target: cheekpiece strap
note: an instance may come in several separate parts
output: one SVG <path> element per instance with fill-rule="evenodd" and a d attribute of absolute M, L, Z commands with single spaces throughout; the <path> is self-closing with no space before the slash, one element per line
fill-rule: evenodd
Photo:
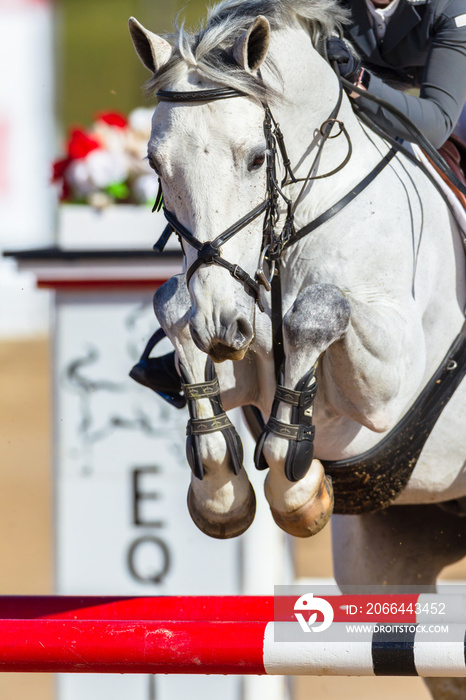
<path fill-rule="evenodd" d="M 224 430 L 233 427 L 231 422 L 225 412 L 210 418 L 191 418 L 188 423 L 186 431 L 188 436 L 191 435 L 198 435 L 211 433 Z"/>
<path fill-rule="evenodd" d="M 182 387 L 185 398 L 189 400 L 197 400 L 205 398 L 211 398 L 220 394 L 220 389 L 218 379 L 216 376 L 213 380 L 195 384 L 186 384 L 182 383 Z"/>

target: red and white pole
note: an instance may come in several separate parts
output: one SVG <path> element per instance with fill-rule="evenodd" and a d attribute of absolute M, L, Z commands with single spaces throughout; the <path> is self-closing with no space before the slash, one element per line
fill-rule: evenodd
<path fill-rule="evenodd" d="M 0 598 L 0 671 L 98 673 L 288 675 L 416 675 L 428 677 L 466 677 L 466 622 L 463 613 L 454 622 L 450 616 L 443 621 L 449 628 L 446 640 L 421 633 L 422 606 L 447 602 L 450 609 L 464 612 L 466 604 L 465 596 L 421 596 L 409 596 L 421 606 L 413 618 L 396 627 L 396 633 L 385 635 L 361 625 L 357 635 L 349 622 L 332 622 L 333 635 L 329 638 L 310 632 L 308 640 L 286 641 L 281 633 L 298 624 L 291 614 L 284 614 L 282 619 L 272 621 L 276 599 L 252 597 L 122 598 Z M 326 597 L 335 609 L 344 612 L 347 596 Z"/>

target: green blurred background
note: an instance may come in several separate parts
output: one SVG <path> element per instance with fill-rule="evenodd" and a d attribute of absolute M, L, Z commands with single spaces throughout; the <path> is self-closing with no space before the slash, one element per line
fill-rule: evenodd
<path fill-rule="evenodd" d="M 127 26 L 128 18 L 133 15 L 145 26 L 156 33 L 171 32 L 176 14 L 181 11 L 188 26 L 195 28 L 206 12 L 207 4 L 205 0 L 126 0 L 56 0 L 57 30 L 56 56 L 57 60 L 57 111 L 58 121 L 63 131 L 75 125 L 90 126 L 96 112 L 114 110 L 126 113 L 137 106 L 150 105 L 143 96 L 141 86 L 150 75 L 140 63 L 133 49 Z"/>

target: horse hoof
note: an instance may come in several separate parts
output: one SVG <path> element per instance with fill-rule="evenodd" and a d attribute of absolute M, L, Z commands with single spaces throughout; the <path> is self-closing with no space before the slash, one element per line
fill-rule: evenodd
<path fill-rule="evenodd" d="M 284 513 L 278 511 L 271 506 L 271 513 L 276 524 L 287 533 L 296 537 L 309 537 L 318 533 L 328 522 L 333 511 L 334 501 L 333 488 L 330 477 L 323 476 L 317 494 L 295 510 Z"/>
<path fill-rule="evenodd" d="M 192 519 L 196 526 L 205 534 L 213 538 L 220 539 L 227 539 L 239 536 L 247 530 L 254 520 L 256 508 L 256 499 L 254 490 L 251 484 L 249 484 L 249 492 L 245 501 L 239 509 L 222 514 L 210 512 L 207 512 L 205 506 L 201 509 L 200 505 L 196 499 L 194 492 L 191 486 L 189 488 L 187 498 L 188 509 Z"/>

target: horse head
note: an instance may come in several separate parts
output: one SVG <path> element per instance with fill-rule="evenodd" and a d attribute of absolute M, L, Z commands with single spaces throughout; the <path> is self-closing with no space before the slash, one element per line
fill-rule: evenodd
<path fill-rule="evenodd" d="M 227 240 L 222 239 L 213 251 L 210 244 L 249 212 L 255 211 L 265 199 L 266 185 L 267 144 L 264 133 L 264 109 L 258 100 L 239 99 L 197 100 L 197 91 L 215 87 L 195 66 L 185 62 L 176 82 L 176 93 L 190 93 L 195 100 L 161 101 L 154 114 L 148 152 L 149 163 L 162 182 L 165 208 L 193 238 L 183 243 L 192 308 L 189 321 L 192 337 L 196 345 L 218 362 L 243 358 L 255 335 L 255 308 L 261 294 L 256 278 L 263 238 L 263 217 L 258 215 Z M 269 22 L 263 17 L 258 17 L 249 29 L 242 33 L 231 47 L 230 58 L 237 68 L 252 76 L 256 75 L 267 54 L 270 34 Z M 136 20 L 130 19 L 130 30 L 136 50 L 144 65 L 157 75 L 170 65 L 173 50 L 169 43 L 146 30 Z M 231 267 L 229 271 L 222 266 L 224 261 Z M 220 264 L 213 264 L 217 254 Z"/>
<path fill-rule="evenodd" d="M 270 252 L 277 242 L 277 231 L 293 224 L 289 201 L 280 186 L 287 171 L 276 173 L 275 155 L 279 145 L 271 129 L 277 126 L 268 107 L 270 102 L 283 104 L 293 94 L 293 104 L 288 104 L 286 118 L 288 133 L 294 136 L 294 128 L 302 133 L 299 139 L 293 138 L 291 157 L 306 169 L 309 157 L 309 94 L 318 70 L 332 71 L 313 47 L 307 29 L 272 32 L 268 19 L 260 15 L 251 21 L 236 24 L 222 40 L 208 32 L 199 34 L 194 48 L 181 32 L 175 49 L 164 39 L 153 34 L 132 18 L 130 30 L 134 45 L 142 62 L 153 74 L 147 88 L 155 90 L 160 102 L 154 114 L 147 159 L 162 183 L 166 218 L 182 240 L 186 261 L 186 277 L 192 304 L 189 322 L 192 338 L 197 347 L 217 362 L 242 359 L 255 337 L 257 311 L 262 312 L 268 304 L 265 298 L 273 268 Z M 337 82 L 335 76 L 330 88 L 321 91 L 318 109 L 325 118 L 336 102 Z M 212 41 L 218 45 L 212 52 Z"/>

